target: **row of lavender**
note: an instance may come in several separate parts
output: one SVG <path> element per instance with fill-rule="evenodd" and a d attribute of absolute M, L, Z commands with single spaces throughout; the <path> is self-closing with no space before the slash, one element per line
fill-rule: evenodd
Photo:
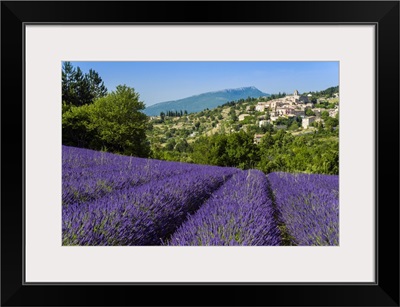
<path fill-rule="evenodd" d="M 303 174 L 280 173 L 267 174 L 276 207 L 278 224 L 280 222 L 283 231 L 289 236 L 292 244 L 304 246 L 317 245 L 339 245 L 339 185 L 338 176 L 333 175 Z"/>
<path fill-rule="evenodd" d="M 63 245 L 249 245 L 282 245 L 282 224 L 295 245 L 338 245 L 338 223 L 337 190 L 337 176 L 297 175 L 274 173 L 266 176 L 258 170 L 241 171 L 235 168 L 227 168 L 135 158 L 63 146 L 63 198 L 62 217 Z M 321 198 L 327 188 L 334 197 L 327 199 Z M 310 193 L 312 185 L 315 189 Z"/>
<path fill-rule="evenodd" d="M 203 168 L 199 165 L 174 162 L 165 163 L 164 161 L 123 156 L 110 153 L 72 147 L 66 146 L 62 146 L 62 200 L 63 206 L 68 206 L 75 203 L 84 203 L 95 200 L 102 197 L 111 192 L 142 185 L 146 183 L 158 181 L 173 176 L 187 173 Z"/>
<path fill-rule="evenodd" d="M 227 168 L 168 162 L 128 157 L 63 146 L 63 194 L 62 223 L 63 245 L 161 245 L 181 225 L 188 215 L 193 213 L 221 186 L 234 174 L 240 171 L 235 168 Z M 105 189 L 98 189 L 104 185 Z"/>
<path fill-rule="evenodd" d="M 266 176 L 261 172 L 257 170 L 250 170 L 237 173 L 221 188 L 193 215 L 174 233 L 168 245 L 215 245 L 219 246 L 228 245 L 254 245 L 258 246 L 271 245 L 280 245 L 281 241 L 278 227 L 274 217 L 274 212 L 271 200 L 268 196 L 267 183 Z"/>

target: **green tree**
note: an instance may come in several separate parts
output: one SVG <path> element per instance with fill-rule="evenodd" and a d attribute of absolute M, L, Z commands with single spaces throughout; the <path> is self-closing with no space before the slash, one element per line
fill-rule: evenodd
<path fill-rule="evenodd" d="M 259 146 L 261 150 L 262 149 L 265 150 L 272 148 L 272 147 L 274 144 L 274 139 L 271 134 L 272 133 L 268 132 L 261 138 Z"/>
<path fill-rule="evenodd" d="M 90 90 L 91 84 L 90 86 L 89 80 L 86 75 L 84 75 L 82 71 L 78 66 L 75 72 L 75 79 L 72 88 L 73 92 L 72 90 L 71 104 L 78 106 L 89 104 L 93 102 L 94 97 L 95 96 L 91 94 Z"/>
<path fill-rule="evenodd" d="M 229 112 L 229 114 L 231 118 L 232 121 L 234 122 L 238 121 L 238 116 L 237 118 L 236 112 L 234 108 L 231 108 Z"/>
<path fill-rule="evenodd" d="M 63 114 L 62 124 L 63 144 L 100 150 L 104 148 L 112 152 L 143 157 L 148 157 L 150 153 L 150 147 L 145 134 L 148 123 L 148 117 L 140 111 L 145 108 L 144 103 L 139 100 L 139 94 L 132 88 L 123 85 L 119 85 L 114 92 L 98 99 L 92 104 L 80 106 L 73 106 Z"/>
<path fill-rule="evenodd" d="M 340 121 L 336 118 L 328 117 L 324 122 L 325 126 L 328 130 L 332 130 L 333 128 L 338 126 L 339 122 Z"/>
<path fill-rule="evenodd" d="M 107 93 L 107 89 L 104 84 L 101 78 L 97 72 L 91 69 L 90 69 L 88 74 L 84 74 L 80 68 L 81 67 L 74 68 L 70 62 L 64 62 L 62 66 L 62 101 L 67 105 L 72 105 L 79 106 L 92 103 L 96 98 L 104 97 Z"/>
<path fill-rule="evenodd" d="M 289 130 L 293 131 L 298 129 L 299 128 L 299 124 L 295 121 L 292 121 L 294 122 L 290 125 Z"/>
<path fill-rule="evenodd" d="M 98 127 L 98 135 L 103 145 L 115 152 L 142 157 L 147 157 L 150 152 L 150 147 L 146 140 L 146 128 L 148 120 L 147 116 L 141 112 L 145 107 L 144 103 L 139 100 L 139 94 L 132 88 L 125 85 L 118 85 L 115 91 L 104 97 L 97 99 L 93 106 L 93 120 Z"/>
<path fill-rule="evenodd" d="M 191 150 L 191 148 L 187 141 L 184 139 L 182 139 L 177 142 L 174 149 L 181 153 L 188 152 L 192 151 Z"/>
<path fill-rule="evenodd" d="M 176 143 L 175 139 L 173 138 L 172 138 L 168 140 L 165 147 L 166 150 L 170 151 L 174 150 Z"/>
<path fill-rule="evenodd" d="M 241 132 L 231 134 L 228 136 L 226 145 L 225 150 L 227 154 L 228 160 L 228 166 L 234 166 L 243 169 L 253 168 L 258 159 L 257 148 L 253 141 L 253 136 L 244 132 L 245 131 L 239 131 Z"/>
<path fill-rule="evenodd" d="M 329 112 L 327 111 L 323 111 L 321 114 L 321 118 L 325 121 L 329 118 Z"/>
<path fill-rule="evenodd" d="M 62 144 L 70 146 L 74 146 L 84 148 L 102 149 L 96 146 L 97 130 L 96 126 L 93 122 L 91 115 L 92 105 L 85 105 L 80 107 L 75 106 L 71 106 L 68 110 L 63 113 L 62 118 Z"/>
<path fill-rule="evenodd" d="M 76 82 L 75 79 L 76 72 L 71 63 L 69 62 L 64 62 L 62 68 L 62 101 L 66 104 L 73 104 L 70 102 L 72 102 L 74 94 L 74 87 Z"/>
<path fill-rule="evenodd" d="M 316 115 L 312 110 L 311 108 L 306 108 L 305 111 L 305 115 L 310 116 L 315 116 Z"/>
<path fill-rule="evenodd" d="M 211 139 L 214 137 L 208 138 L 204 136 L 200 136 L 192 145 L 193 151 L 191 155 L 192 160 L 193 159 L 194 163 L 201 164 L 208 164 L 215 165 L 215 164 L 211 162 L 210 153 L 211 143 Z"/>
<path fill-rule="evenodd" d="M 104 83 L 98 73 L 92 69 L 90 69 L 88 74 L 84 75 L 88 83 L 89 89 L 89 93 L 93 100 L 106 96 L 107 92 L 107 88 L 105 87 Z"/>
<path fill-rule="evenodd" d="M 160 117 L 162 122 L 164 122 L 165 117 L 165 113 L 164 112 L 160 112 Z"/>

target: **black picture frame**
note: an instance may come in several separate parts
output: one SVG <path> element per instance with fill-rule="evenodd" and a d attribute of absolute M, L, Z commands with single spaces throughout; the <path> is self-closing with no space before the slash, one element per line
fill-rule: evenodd
<path fill-rule="evenodd" d="M 1 306 L 8 306 L 212 306 L 399 306 L 399 1 L 304 1 L 204 2 L 106 1 L 2 1 L 1 7 L 1 218 Z M 192 23 L 223 23 L 227 24 L 250 23 L 269 24 L 375 24 L 376 32 L 376 153 L 376 282 L 365 284 L 340 283 L 336 284 L 261 284 L 224 283 L 152 284 L 28 284 L 24 283 L 24 204 L 25 200 L 24 151 L 25 134 L 24 127 L 24 25 L 29 22 L 42 23 L 147 23 L 185 24 Z"/>

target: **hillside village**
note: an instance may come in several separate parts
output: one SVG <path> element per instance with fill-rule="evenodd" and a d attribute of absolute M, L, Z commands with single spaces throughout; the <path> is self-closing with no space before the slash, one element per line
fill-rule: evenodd
<path fill-rule="evenodd" d="M 334 92 L 331 97 L 321 96 L 318 92 L 314 94 L 300 94 L 296 89 L 291 95 L 281 94 L 265 97 L 244 99 L 234 102 L 230 102 L 211 110 L 207 109 L 197 113 L 185 114 L 181 111 L 177 116 L 151 116 L 150 127 L 148 137 L 153 146 L 168 147 L 174 147 L 182 141 L 192 143 L 200 136 L 204 135 L 208 136 L 216 134 L 229 134 L 243 130 L 254 135 L 254 143 L 258 144 L 267 131 L 283 129 L 295 135 L 309 133 L 329 124 L 335 130 L 338 125 L 339 103 L 339 92 Z"/>
<path fill-rule="evenodd" d="M 296 89 L 292 95 L 288 95 L 284 97 L 272 100 L 267 102 L 263 101 L 258 102 L 254 109 L 255 111 L 269 114 L 268 118 L 265 116 L 258 116 L 258 123 L 260 127 L 269 124 L 277 122 L 281 118 L 286 118 L 301 117 L 301 127 L 304 129 L 309 129 L 313 123 L 320 123 L 323 125 L 324 121 L 321 117 L 322 112 L 327 111 L 330 117 L 335 118 L 338 116 L 339 110 L 339 106 L 338 93 L 335 94 L 334 100 L 335 104 L 334 108 L 329 109 L 315 108 L 315 104 L 311 102 L 312 94 L 304 95 L 300 95 Z M 249 113 L 239 115 L 239 121 L 244 119 L 249 115 L 252 109 L 249 105 L 246 109 Z M 256 134 L 254 138 L 257 144 L 263 135 Z M 323 98 L 318 101 L 319 103 L 330 99 Z M 279 127 L 283 129 L 287 127 Z M 308 114 L 314 114 L 312 115 L 306 115 Z"/>

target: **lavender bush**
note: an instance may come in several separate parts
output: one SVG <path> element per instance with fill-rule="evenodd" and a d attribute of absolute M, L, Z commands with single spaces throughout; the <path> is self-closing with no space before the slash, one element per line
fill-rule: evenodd
<path fill-rule="evenodd" d="M 267 183 L 266 177 L 262 172 L 255 170 L 243 171 L 236 174 L 224 185 L 193 215 L 174 233 L 168 244 L 173 245 L 274 245 L 280 245 L 280 233 L 274 218 L 274 214 L 271 200 L 268 198 Z"/>
<path fill-rule="evenodd" d="M 103 197 L 88 203 L 77 203 L 63 207 L 63 245 L 159 245 L 186 219 L 188 214 L 198 209 L 207 198 L 238 170 L 233 168 L 204 167 L 199 170 L 153 182 L 140 186 L 112 192 Z"/>
<path fill-rule="evenodd" d="M 158 160 L 140 158 L 124 156 L 103 152 L 98 152 L 93 150 L 62 146 L 63 161 L 62 168 L 62 197 L 63 207 L 75 203 L 83 203 L 97 199 L 113 191 L 137 186 L 146 183 L 164 179 L 173 176 L 190 172 L 201 168 L 201 165 L 173 162 L 165 162 Z"/>
<path fill-rule="evenodd" d="M 295 245 L 339 245 L 339 189 L 338 176 L 332 175 L 302 174 L 278 173 L 270 173 L 268 177 L 276 204 L 279 219 L 285 229 Z"/>

